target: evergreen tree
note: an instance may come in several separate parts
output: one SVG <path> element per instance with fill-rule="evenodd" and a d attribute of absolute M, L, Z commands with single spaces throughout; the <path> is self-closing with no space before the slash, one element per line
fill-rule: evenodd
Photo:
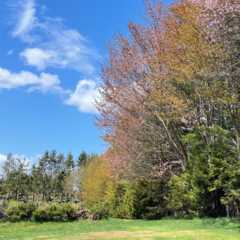
<path fill-rule="evenodd" d="M 69 152 L 66 158 L 65 163 L 65 164 L 67 172 L 69 172 L 73 170 L 75 166 L 74 158 L 72 154 L 70 153 Z"/>
<path fill-rule="evenodd" d="M 86 152 L 84 151 L 82 151 L 79 156 L 77 163 L 77 164 L 79 168 L 83 165 L 85 165 L 88 159 L 88 156 Z"/>
<path fill-rule="evenodd" d="M 3 186 L 4 186 L 4 190 L 7 194 L 7 197 L 11 199 L 20 200 L 25 200 L 27 199 L 29 195 L 30 185 L 30 178 L 28 174 L 27 175 L 28 165 L 26 159 L 17 158 L 10 154 L 9 154 L 6 161 L 5 162 L 3 168 L 4 181 Z"/>

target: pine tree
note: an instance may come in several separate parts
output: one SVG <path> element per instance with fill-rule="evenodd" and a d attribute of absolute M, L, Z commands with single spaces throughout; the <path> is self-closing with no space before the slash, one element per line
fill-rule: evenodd
<path fill-rule="evenodd" d="M 88 159 L 88 156 L 86 152 L 84 151 L 82 151 L 79 156 L 77 164 L 79 168 L 83 165 L 85 165 Z"/>
<path fill-rule="evenodd" d="M 66 156 L 65 164 L 67 172 L 70 172 L 73 168 L 74 170 L 75 165 L 74 158 L 72 154 L 73 153 L 68 153 L 67 158 Z"/>

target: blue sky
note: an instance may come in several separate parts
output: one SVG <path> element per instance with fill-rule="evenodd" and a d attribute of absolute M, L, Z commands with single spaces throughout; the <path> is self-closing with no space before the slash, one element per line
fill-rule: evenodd
<path fill-rule="evenodd" d="M 99 95 L 97 89 L 100 82 L 100 67 L 107 59 L 107 48 L 110 41 L 117 32 L 126 33 L 129 20 L 142 23 L 144 14 L 144 0 L 88 0 L 5 0 L 0 2 L 0 123 L 0 159 L 4 159 L 5 155 L 10 152 L 16 154 L 25 156 L 29 158 L 33 158 L 48 149 L 66 153 L 70 151 L 77 156 L 82 149 L 89 152 L 100 153 L 107 148 L 101 137 L 101 131 L 94 125 L 97 113 L 93 101 Z"/>

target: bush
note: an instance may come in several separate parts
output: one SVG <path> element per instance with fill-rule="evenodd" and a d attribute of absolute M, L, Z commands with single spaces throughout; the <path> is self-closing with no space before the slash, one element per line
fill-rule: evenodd
<path fill-rule="evenodd" d="M 6 216 L 7 220 L 14 222 L 17 221 L 26 220 L 30 220 L 35 209 L 36 209 L 36 205 L 33 203 L 32 202 L 28 203 L 11 201 L 11 202 L 8 203 L 6 210 Z"/>
<path fill-rule="evenodd" d="M 108 213 L 107 209 L 101 206 L 101 207 L 92 208 L 89 213 L 87 218 L 90 220 L 94 220 L 94 221 L 108 218 Z"/>
<path fill-rule="evenodd" d="M 33 219 L 36 221 L 48 221 L 49 219 L 49 214 L 48 205 L 46 204 L 39 206 L 38 207 L 33 213 Z"/>
<path fill-rule="evenodd" d="M 67 203 L 45 203 L 43 204 L 42 204 L 37 208 L 33 214 L 33 217 L 35 221 L 41 221 L 39 222 L 46 221 L 65 221 L 70 220 L 85 219 L 89 218 L 89 213 L 88 211 L 84 209 L 80 209 L 78 205 Z"/>
<path fill-rule="evenodd" d="M 37 221 L 64 221 L 68 220 L 68 216 L 69 216 L 72 214 L 73 210 L 74 209 L 70 208 L 70 204 L 65 207 L 65 205 L 57 203 L 51 203 L 49 204 L 45 203 L 38 206 L 38 207 L 33 214 L 34 220 Z"/>
<path fill-rule="evenodd" d="M 68 220 L 74 220 L 78 219 L 76 213 L 77 213 L 79 209 L 78 206 L 68 203 L 64 203 L 63 205 L 62 203 L 62 209 L 64 213 Z"/>
<path fill-rule="evenodd" d="M 88 210 L 84 209 L 79 209 L 75 214 L 75 219 L 88 219 L 90 214 L 90 212 Z"/>
<path fill-rule="evenodd" d="M 0 210 L 0 221 L 5 219 L 6 217 L 4 212 L 1 208 Z"/>
<path fill-rule="evenodd" d="M 80 208 L 80 206 L 76 204 L 66 203 L 43 203 L 36 205 L 33 203 L 28 203 L 12 201 L 7 204 L 7 206 L 5 210 L 0 209 L 0 220 L 8 220 L 12 222 L 30 220 L 34 220 L 38 222 L 51 221 L 69 221 L 81 219 L 99 220 L 103 218 L 106 218 L 107 214 L 105 210 L 101 208 L 91 209 L 91 211 L 86 209 Z"/>

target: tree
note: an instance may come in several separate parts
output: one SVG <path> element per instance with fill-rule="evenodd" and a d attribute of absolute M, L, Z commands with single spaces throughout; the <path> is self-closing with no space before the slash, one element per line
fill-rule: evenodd
<path fill-rule="evenodd" d="M 7 198 L 10 199 L 20 200 L 24 200 L 28 199 L 30 187 L 30 179 L 27 173 L 28 168 L 28 164 L 26 160 L 9 154 L 6 161 L 4 163 L 3 170 L 3 174 L 4 178 L 3 187 L 5 191 L 7 194 Z"/>
<path fill-rule="evenodd" d="M 198 19 L 201 10 L 196 5 L 183 1 L 183 3 L 175 4 L 167 16 L 163 12 L 160 4 L 152 5 L 148 2 L 147 9 L 150 23 L 147 27 L 129 23 L 130 39 L 120 35 L 115 41 L 110 51 L 109 62 L 103 70 L 103 82 L 102 92 L 103 100 L 98 104 L 101 115 L 99 124 L 105 128 L 106 133 L 105 137 L 117 155 L 116 161 L 120 162 L 124 169 L 132 168 L 131 172 L 136 171 L 136 175 L 140 176 L 144 173 L 150 177 L 165 177 L 185 170 L 187 157 L 185 147 L 182 143 L 181 138 L 183 131 L 189 127 L 193 111 L 185 92 L 181 92 L 195 75 L 210 63 L 213 58 L 210 58 L 212 49 L 208 42 L 203 36 Z"/>
<path fill-rule="evenodd" d="M 42 200 L 47 201 L 49 201 L 55 199 L 62 199 L 64 194 L 63 192 L 64 184 L 64 179 L 66 174 L 65 169 L 65 159 L 63 154 L 59 154 L 58 155 L 56 151 L 52 151 L 50 154 L 47 150 L 39 160 L 38 166 L 34 170 L 34 174 L 36 181 L 38 185 L 38 191 L 39 195 L 41 195 Z"/>
<path fill-rule="evenodd" d="M 237 199 L 230 201 L 226 201 L 231 194 L 233 192 L 237 193 L 237 188 L 239 188 L 239 175 L 235 169 L 238 169 L 239 165 L 238 154 L 236 151 L 232 141 L 231 132 L 218 126 L 212 126 L 210 127 L 201 127 L 195 130 L 193 133 L 186 135 L 184 139 L 188 146 L 189 159 L 188 160 L 188 166 L 186 171 L 188 178 L 187 182 L 191 183 L 193 188 L 197 189 L 197 197 L 199 212 L 205 216 L 225 216 L 226 214 L 230 215 L 229 208 L 237 214 L 239 211 L 239 203 Z M 235 183 L 232 185 L 232 181 Z"/>
<path fill-rule="evenodd" d="M 172 204 L 180 211 L 186 212 L 195 206 L 196 199 L 199 213 L 204 215 L 221 216 L 231 212 L 238 216 L 239 210 L 238 190 L 239 184 L 238 174 L 231 166 L 239 167 L 237 163 L 240 158 L 240 143 L 239 78 L 240 66 L 239 62 L 240 36 L 239 32 L 240 12 L 240 3 L 229 0 L 225 1 L 219 0 L 208 2 L 204 0 L 192 1 L 185 0 L 172 4 L 168 12 L 164 13 L 160 3 L 154 4 L 147 0 L 147 11 L 150 22 L 144 25 L 129 24 L 130 37 L 118 36 L 113 43 L 110 49 L 108 63 L 104 66 L 102 74 L 104 83 L 101 90 L 102 98 L 98 105 L 101 116 L 98 123 L 105 129 L 105 139 L 110 144 L 110 148 L 106 156 L 114 172 L 121 172 L 120 177 L 131 181 L 138 179 L 146 179 L 154 181 L 172 181 L 173 193 L 179 190 L 183 195 L 173 198 Z M 192 179 L 190 185 L 180 185 L 182 179 L 185 183 L 188 177 Z M 225 155 L 230 150 L 230 156 Z"/>
<path fill-rule="evenodd" d="M 87 163 L 84 169 L 83 173 L 81 177 L 81 196 L 85 206 L 91 209 L 104 209 L 104 202 L 107 186 L 110 181 L 111 183 L 111 176 L 110 169 L 107 162 L 103 159 L 98 157 L 94 159 L 93 159 Z"/>
<path fill-rule="evenodd" d="M 69 153 L 66 158 L 65 163 L 67 171 L 68 172 L 72 171 L 73 170 L 75 166 L 74 159 L 73 155 L 70 153 Z"/>
<path fill-rule="evenodd" d="M 75 169 L 74 169 L 65 177 L 64 182 L 64 192 L 67 201 L 75 201 L 73 202 L 80 201 L 81 199 L 80 193 L 81 191 L 81 184 L 80 186 L 81 178 L 81 170 Z"/>
<path fill-rule="evenodd" d="M 198 199 L 199 189 L 195 186 L 194 185 L 191 176 L 188 175 L 188 171 L 178 176 L 173 176 L 169 182 L 169 189 L 170 189 L 167 197 L 168 201 L 168 206 L 167 206 L 170 212 L 176 217 L 193 216 L 198 214 L 198 206 L 203 203 L 198 204 Z"/>
<path fill-rule="evenodd" d="M 88 157 L 87 153 L 84 151 L 82 151 L 79 156 L 77 163 L 77 164 L 79 168 L 87 163 Z"/>

